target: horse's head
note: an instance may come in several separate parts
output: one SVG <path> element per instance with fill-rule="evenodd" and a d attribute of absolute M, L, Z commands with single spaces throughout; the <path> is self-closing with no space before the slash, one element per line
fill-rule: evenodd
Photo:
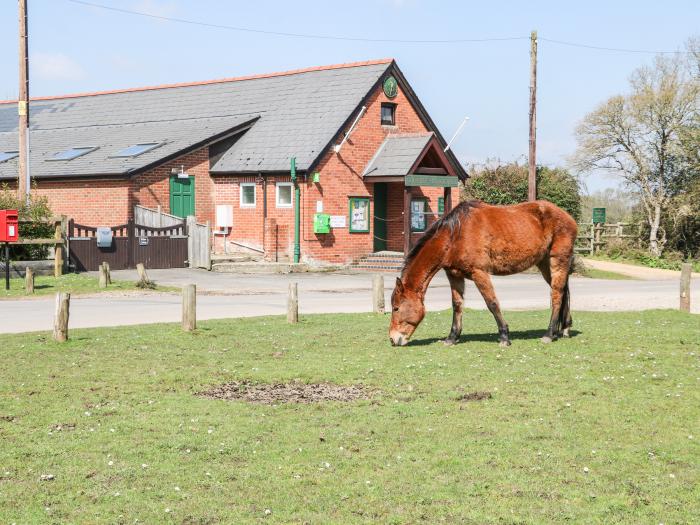
<path fill-rule="evenodd" d="M 392 314 L 389 332 L 391 343 L 396 346 L 403 346 L 407 344 L 409 339 L 425 315 L 425 308 L 422 297 L 416 292 L 405 288 L 400 278 L 397 278 L 395 288 L 391 298 Z"/>

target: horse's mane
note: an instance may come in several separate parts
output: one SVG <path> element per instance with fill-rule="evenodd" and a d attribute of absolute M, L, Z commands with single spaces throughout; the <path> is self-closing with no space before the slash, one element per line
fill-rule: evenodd
<path fill-rule="evenodd" d="M 460 230 L 461 224 L 461 220 L 470 212 L 471 208 L 479 208 L 484 204 L 480 201 L 476 200 L 462 202 L 437 221 L 424 233 L 410 251 L 405 260 L 402 273 L 422 250 L 426 243 L 444 228 L 449 228 L 451 237 Z"/>

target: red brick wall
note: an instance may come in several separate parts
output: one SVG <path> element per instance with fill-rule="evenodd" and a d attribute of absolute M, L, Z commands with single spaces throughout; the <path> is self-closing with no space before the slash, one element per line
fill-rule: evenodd
<path fill-rule="evenodd" d="M 367 101 L 367 110 L 338 154 L 329 151 L 318 167 L 321 179 L 319 184 L 308 182 L 302 189 L 302 255 L 303 259 L 345 264 L 373 252 L 374 218 L 373 185 L 362 180 L 362 172 L 388 134 L 428 132 L 426 128 L 400 88 L 396 98 L 389 100 L 380 88 Z M 332 215 L 344 215 L 349 227 L 348 200 L 352 196 L 370 196 L 370 233 L 350 233 L 348 228 L 332 228 L 332 234 L 313 234 L 313 216 L 316 211 L 316 200 L 323 200 L 324 213 Z M 403 251 L 403 223 L 401 219 L 403 208 L 403 183 L 388 184 L 388 250 Z M 382 126 L 380 120 L 381 103 L 388 101 L 396 104 L 395 126 Z M 430 198 L 429 208 L 437 212 L 437 197 L 443 195 L 443 188 L 414 188 L 417 195 L 422 194 Z M 458 202 L 458 192 L 455 187 L 452 194 L 453 204 Z"/>
<path fill-rule="evenodd" d="M 129 211 L 129 184 L 127 180 L 90 180 L 65 180 L 37 181 L 34 194 L 47 197 L 52 212 L 57 215 L 65 215 L 78 223 L 90 226 L 112 226 L 126 223 L 130 216 Z"/>
<path fill-rule="evenodd" d="M 192 177 L 194 177 L 195 189 L 195 214 L 199 222 L 211 221 L 212 225 L 215 221 L 215 187 L 213 179 L 209 173 L 209 149 L 205 147 L 177 158 L 133 178 L 131 182 L 131 201 L 129 216 L 133 216 L 133 205 L 138 204 L 151 208 L 161 207 L 164 212 L 170 213 L 170 182 L 171 172 L 173 168 L 179 171 L 181 168 Z"/>

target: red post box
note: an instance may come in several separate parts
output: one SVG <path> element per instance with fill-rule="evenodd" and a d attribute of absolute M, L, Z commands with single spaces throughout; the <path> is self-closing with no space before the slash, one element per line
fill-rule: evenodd
<path fill-rule="evenodd" d="M 18 210 L 0 210 L 0 242 L 13 242 L 18 241 L 19 237 L 18 226 Z"/>

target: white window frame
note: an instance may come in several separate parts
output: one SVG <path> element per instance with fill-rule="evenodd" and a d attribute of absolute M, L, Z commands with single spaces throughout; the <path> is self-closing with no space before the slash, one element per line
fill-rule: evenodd
<path fill-rule="evenodd" d="M 293 208 L 294 196 L 293 183 L 289 182 L 277 182 L 275 191 L 276 195 L 276 208 Z M 290 194 L 290 203 L 288 204 L 284 203 L 280 203 L 280 190 L 279 192 L 280 187 L 291 187 Z"/>
<path fill-rule="evenodd" d="M 257 201 L 257 192 L 256 183 L 240 183 L 239 192 L 239 204 L 241 208 L 255 208 Z M 243 198 L 244 193 L 243 189 L 246 187 L 250 187 L 252 186 L 254 190 L 253 195 L 253 203 L 244 203 Z"/>

